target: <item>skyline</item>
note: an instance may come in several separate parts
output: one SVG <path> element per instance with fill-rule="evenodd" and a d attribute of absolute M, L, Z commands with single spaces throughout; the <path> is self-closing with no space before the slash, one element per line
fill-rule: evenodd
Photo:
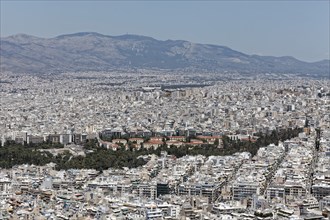
<path fill-rule="evenodd" d="M 205 2 L 191 1 L 170 2 L 128 1 L 123 2 L 111 1 L 71 1 L 67 2 L 59 1 L 42 2 L 38 1 L 1 1 L 1 37 L 22 33 L 47 38 L 79 32 L 97 32 L 102 34 L 114 36 L 127 34 L 134 34 L 148 36 L 161 40 L 186 40 L 196 43 L 203 43 L 221 45 L 249 54 L 280 56 L 292 56 L 300 60 L 310 62 L 329 59 L 329 1 L 282 1 L 278 2 L 238 1 L 231 2 L 225 1 L 214 2 L 210 1 Z"/>

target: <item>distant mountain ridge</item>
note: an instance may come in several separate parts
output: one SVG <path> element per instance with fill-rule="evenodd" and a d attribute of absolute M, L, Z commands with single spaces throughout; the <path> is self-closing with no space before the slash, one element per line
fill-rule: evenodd
<path fill-rule="evenodd" d="M 20 34 L 2 38 L 0 46 L 1 71 L 8 71 L 22 73 L 41 73 L 75 71 L 105 71 L 120 68 L 135 69 L 139 68 L 150 69 L 160 69 L 175 70 L 188 69 L 191 71 L 210 71 L 214 72 L 233 71 L 248 73 L 264 73 L 268 72 L 281 73 L 308 74 L 322 76 L 328 76 L 329 72 L 329 60 L 325 60 L 312 63 L 304 62 L 288 56 L 281 57 L 249 55 L 236 51 L 224 46 L 205 44 L 200 44 L 182 40 L 171 40 L 161 41 L 150 37 L 134 35 L 109 36 L 93 32 L 82 32 L 72 34 L 62 35 L 52 38 L 41 38 L 24 34 Z"/>

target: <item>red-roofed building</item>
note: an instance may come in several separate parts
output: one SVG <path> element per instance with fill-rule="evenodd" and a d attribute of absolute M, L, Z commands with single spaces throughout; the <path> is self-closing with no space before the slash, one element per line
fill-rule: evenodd
<path fill-rule="evenodd" d="M 186 137 L 184 136 L 168 136 L 170 137 L 166 137 L 170 140 L 181 141 L 185 141 L 186 139 Z"/>
<path fill-rule="evenodd" d="M 163 141 L 155 140 L 150 140 L 150 141 L 143 143 L 144 148 L 149 149 L 153 147 L 155 149 L 156 149 L 162 145 L 163 143 L 164 145 Z"/>
<path fill-rule="evenodd" d="M 215 144 L 213 143 L 217 140 L 215 139 L 219 139 L 220 141 L 221 137 L 222 136 L 205 136 L 199 135 L 201 136 L 197 136 L 197 139 L 199 139 L 203 141 L 205 141 L 209 144 Z"/>
<path fill-rule="evenodd" d="M 150 141 L 162 141 L 163 139 L 163 137 L 150 137 Z"/>
<path fill-rule="evenodd" d="M 129 140 L 130 142 L 140 144 L 144 142 L 144 139 L 142 138 L 129 138 Z"/>
<path fill-rule="evenodd" d="M 104 147 L 108 149 L 114 150 L 118 150 L 117 149 L 121 147 L 118 145 L 119 144 L 104 141 L 102 141 L 99 143 L 100 147 Z"/>
<path fill-rule="evenodd" d="M 174 146 L 179 147 L 185 144 L 185 143 L 175 140 L 168 140 L 170 141 L 166 141 L 167 146 L 169 147 L 173 145 Z"/>
<path fill-rule="evenodd" d="M 112 143 L 120 144 L 124 144 L 124 146 L 127 142 L 127 140 L 125 139 L 114 139 L 113 138 Z"/>

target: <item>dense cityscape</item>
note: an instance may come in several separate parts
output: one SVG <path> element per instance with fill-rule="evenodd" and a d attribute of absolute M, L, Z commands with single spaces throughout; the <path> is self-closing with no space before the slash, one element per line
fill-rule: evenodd
<path fill-rule="evenodd" d="M 140 69 L 138 73 L 118 70 L 111 72 L 73 72 L 53 74 L 16 74 L 2 71 L 0 82 L 0 219 L 310 219 L 330 219 L 330 80 L 319 80 L 293 76 L 289 74 L 254 74 L 250 76 L 243 76 L 235 72 L 222 74 L 215 73 L 203 74 Z"/>

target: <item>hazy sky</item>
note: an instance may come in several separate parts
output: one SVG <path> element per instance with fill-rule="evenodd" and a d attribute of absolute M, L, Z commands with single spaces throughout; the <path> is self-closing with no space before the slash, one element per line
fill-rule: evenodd
<path fill-rule="evenodd" d="M 79 1 L 62 1 L 58 0 L 48 1 L 32 1 L 24 0 L 20 1 L 0 0 L 1 8 L 1 37 L 22 33 L 43 37 L 53 37 L 58 35 L 79 32 L 91 31 L 109 35 L 135 34 L 150 36 L 161 40 L 174 39 L 188 40 L 197 43 L 205 43 L 223 45 L 248 54 L 270 55 L 279 56 L 289 55 L 305 61 L 316 61 L 329 58 L 329 4 L 329 0 L 298 1 L 294 0 L 288 1 L 181 1 Z"/>

